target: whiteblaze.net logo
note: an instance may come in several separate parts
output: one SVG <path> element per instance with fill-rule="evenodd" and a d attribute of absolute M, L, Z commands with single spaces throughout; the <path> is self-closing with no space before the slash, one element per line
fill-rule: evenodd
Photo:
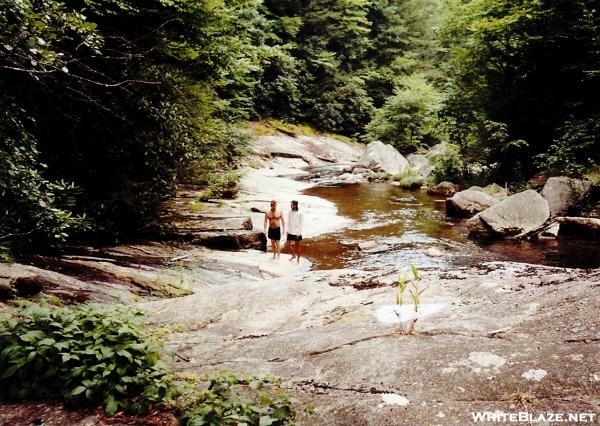
<path fill-rule="evenodd" d="M 480 412 L 470 412 L 472 419 L 475 423 L 480 422 L 493 422 L 538 423 L 559 423 L 563 422 L 568 423 L 593 423 L 596 417 L 596 413 L 554 413 L 550 412 L 542 413 L 518 412 L 513 412 L 509 413 L 501 411 L 484 411 Z"/>

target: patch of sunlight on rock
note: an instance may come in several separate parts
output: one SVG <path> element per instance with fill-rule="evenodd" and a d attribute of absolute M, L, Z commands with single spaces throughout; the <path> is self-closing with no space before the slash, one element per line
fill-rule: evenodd
<path fill-rule="evenodd" d="M 406 406 L 411 402 L 404 396 L 392 393 L 385 393 L 380 395 L 383 402 L 384 403 L 379 405 L 381 406 L 386 405 L 391 405 Z"/>
<path fill-rule="evenodd" d="M 471 352 L 469 355 L 469 360 L 474 363 L 486 368 L 491 367 L 498 368 L 506 363 L 506 359 L 504 358 L 489 352 Z"/>
<path fill-rule="evenodd" d="M 527 380 L 540 381 L 547 375 L 546 371 L 542 369 L 532 369 L 523 373 L 521 376 Z"/>

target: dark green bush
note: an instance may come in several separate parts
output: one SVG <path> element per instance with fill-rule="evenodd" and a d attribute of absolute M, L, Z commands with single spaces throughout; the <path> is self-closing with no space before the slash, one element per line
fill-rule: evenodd
<path fill-rule="evenodd" d="M 167 369 L 161 360 L 161 345 L 142 330 L 141 313 L 130 308 L 93 305 L 77 308 L 48 308 L 26 303 L 12 318 L 0 317 L 0 392 L 9 398 L 18 399 L 46 398 L 59 399 L 70 405 L 101 402 L 106 405 L 106 412 L 113 415 L 119 408 L 135 413 L 145 413 L 151 403 L 164 401 L 170 391 Z"/>

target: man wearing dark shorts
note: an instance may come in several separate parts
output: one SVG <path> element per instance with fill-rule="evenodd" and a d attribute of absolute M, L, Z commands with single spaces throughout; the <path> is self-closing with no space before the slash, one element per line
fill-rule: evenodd
<path fill-rule="evenodd" d="M 287 241 L 289 241 L 292 247 L 292 256 L 289 261 L 293 261 L 295 258 L 299 264 L 301 249 L 302 231 L 303 223 L 303 215 L 299 212 L 298 207 L 298 201 L 295 200 L 291 202 L 291 209 L 288 215 L 288 228 Z"/>
<path fill-rule="evenodd" d="M 279 259 L 281 249 L 280 248 L 280 243 L 282 231 L 285 232 L 285 223 L 283 215 L 281 211 L 277 210 L 277 202 L 274 200 L 270 202 L 270 209 L 266 214 L 265 212 L 264 228 L 268 238 L 271 242 L 273 253 L 273 259 Z"/>

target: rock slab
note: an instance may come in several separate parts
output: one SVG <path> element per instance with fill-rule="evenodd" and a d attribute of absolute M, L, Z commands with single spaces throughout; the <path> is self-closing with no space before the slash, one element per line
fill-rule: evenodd
<path fill-rule="evenodd" d="M 441 195 L 448 197 L 451 197 L 459 191 L 459 186 L 456 184 L 447 181 L 443 181 L 434 186 L 428 190 L 428 194 Z"/>
<path fill-rule="evenodd" d="M 478 214 L 478 219 L 482 221 L 496 236 L 505 237 L 517 237 L 532 231 L 541 226 L 547 221 L 550 215 L 548 203 L 540 194 L 533 190 L 527 190 L 511 196 Z M 475 229 L 475 224 L 477 220 L 474 218 L 468 225 L 470 230 Z"/>
<path fill-rule="evenodd" d="M 579 201 L 584 198 L 591 188 L 590 182 L 588 182 L 563 176 L 557 177 L 549 177 L 540 194 L 547 200 L 550 210 L 550 216 L 564 215 Z"/>
<path fill-rule="evenodd" d="M 408 162 L 393 146 L 375 140 L 374 142 L 370 143 L 362 154 L 357 166 L 372 169 L 378 169 L 393 175 L 400 173 L 410 166 Z"/>
<path fill-rule="evenodd" d="M 446 200 L 446 214 L 452 217 L 469 217 L 485 210 L 499 202 L 497 199 L 481 191 L 469 189 L 467 190 L 458 192 Z"/>

